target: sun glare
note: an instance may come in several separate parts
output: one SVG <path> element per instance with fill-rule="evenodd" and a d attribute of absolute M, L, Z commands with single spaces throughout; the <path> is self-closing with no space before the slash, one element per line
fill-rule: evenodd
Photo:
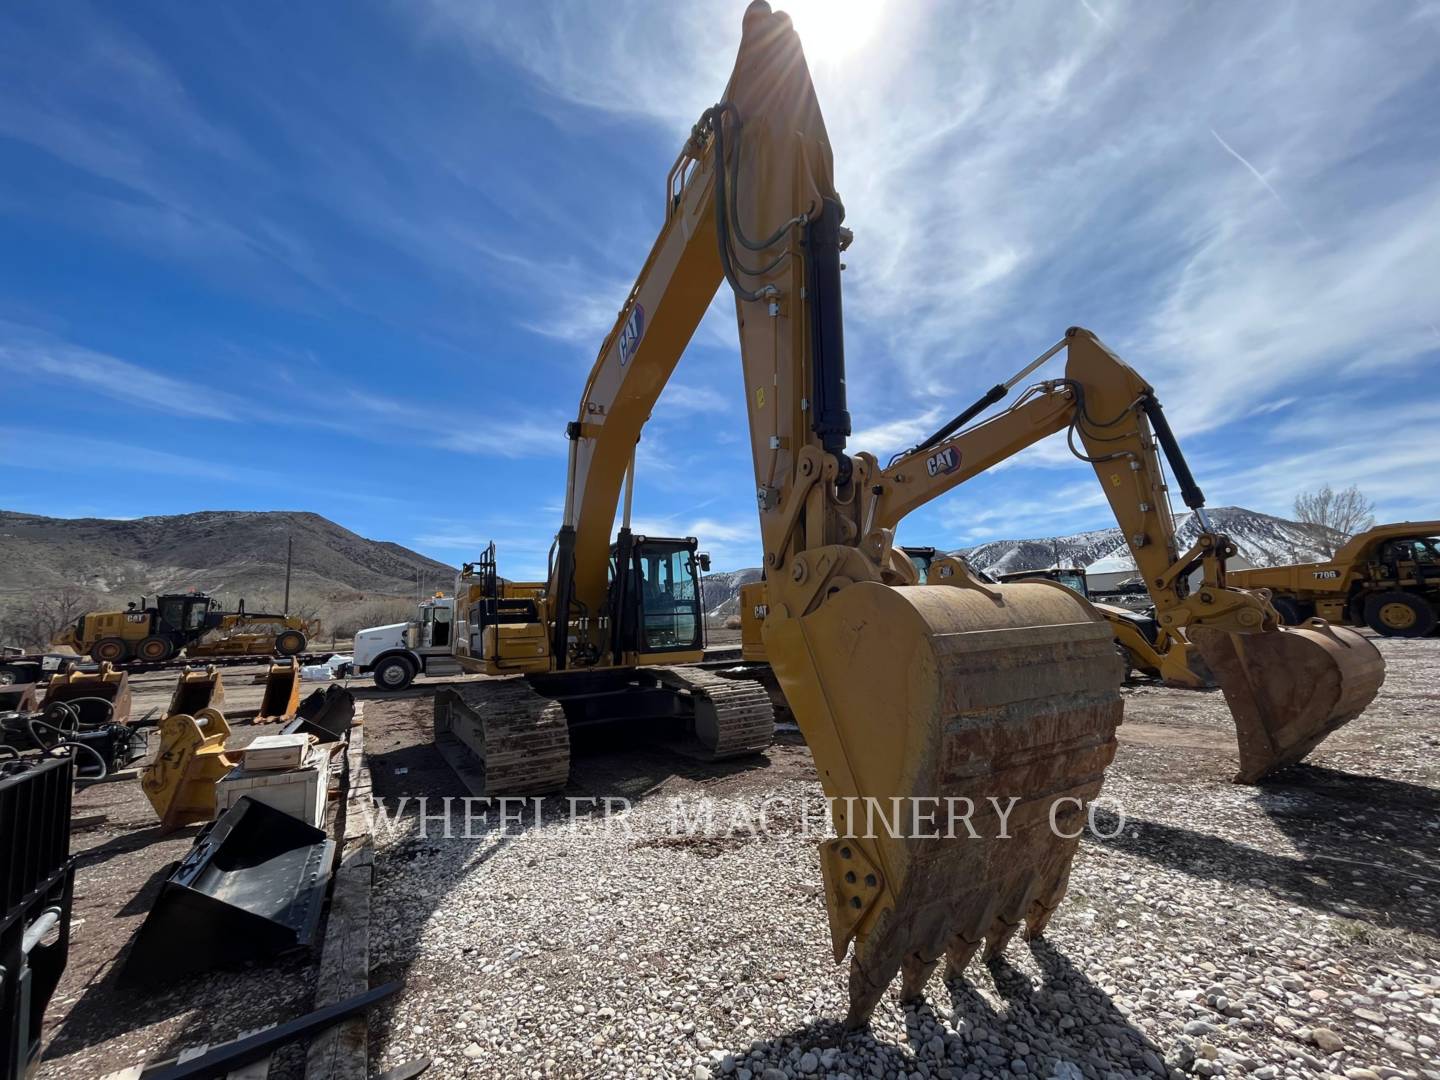
<path fill-rule="evenodd" d="M 813 64 L 826 63 L 846 59 L 861 49 L 875 33 L 885 13 L 885 3 L 881 0 L 771 0 L 772 8 L 789 14 L 800 37 L 808 60 Z"/>

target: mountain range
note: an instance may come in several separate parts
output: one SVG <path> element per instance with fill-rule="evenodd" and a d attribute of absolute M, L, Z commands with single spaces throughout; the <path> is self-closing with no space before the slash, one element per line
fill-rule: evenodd
<path fill-rule="evenodd" d="M 1117 526 L 1063 536 L 998 540 L 950 550 L 967 558 L 971 565 L 994 576 L 1055 566 L 1088 568 L 1103 563 L 1108 572 L 1135 568 L 1125 536 Z M 1230 537 L 1249 566 L 1264 566 L 1325 559 L 1322 543 L 1328 532 L 1324 527 L 1297 522 L 1239 507 L 1220 507 L 1206 509 L 1212 528 Z M 759 568 L 707 575 L 704 586 L 706 606 L 711 615 L 724 618 L 737 612 L 739 585 L 760 579 Z M 1182 550 L 1188 548 L 1202 528 L 1196 514 L 1176 515 L 1177 539 Z"/>
<path fill-rule="evenodd" d="M 396 543 L 369 540 L 317 514 L 291 511 L 211 511 L 128 520 L 62 519 L 0 511 L 0 593 L 26 593 L 77 585 L 93 593 L 131 596 L 196 589 L 228 597 L 278 598 L 283 591 L 287 539 L 294 541 L 293 593 L 349 600 L 366 596 L 414 597 L 418 588 L 450 590 L 455 569 Z M 1103 562 L 1110 571 L 1133 566 L 1126 540 L 1118 527 L 1054 537 L 997 540 L 955 550 L 978 568 L 996 575 L 1057 565 L 1090 567 Z M 1238 507 L 1219 507 L 1207 511 L 1213 527 L 1231 538 L 1250 565 L 1268 565 L 1322 558 L 1322 528 Z M 706 611 L 722 618 L 737 612 L 740 585 L 761 579 L 758 567 L 708 573 L 703 584 Z M 1176 517 L 1180 544 L 1187 547 L 1201 529 L 1196 516 L 1189 513 Z"/>
<path fill-rule="evenodd" d="M 418 587 L 451 589 L 455 569 L 395 543 L 366 539 L 317 514 L 292 511 L 212 511 L 121 520 L 85 518 L 60 519 L 0 510 L 0 593 L 28 593 L 74 585 L 93 593 L 133 596 L 194 589 L 222 596 L 278 599 L 283 595 L 288 541 L 293 540 L 292 594 L 316 597 L 415 596 Z"/>

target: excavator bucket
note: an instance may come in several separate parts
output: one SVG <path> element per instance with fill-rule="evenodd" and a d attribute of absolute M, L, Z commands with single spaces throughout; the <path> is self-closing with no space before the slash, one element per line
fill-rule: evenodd
<path fill-rule="evenodd" d="M 171 714 L 160 721 L 159 745 L 154 758 L 141 774 L 141 788 L 161 820 L 162 832 L 169 832 L 188 824 L 213 820 L 216 812 L 216 786 L 235 764 L 225 753 L 225 743 L 231 730 L 219 710 L 206 709 L 195 715 Z"/>
<path fill-rule="evenodd" d="M 195 715 L 208 707 L 223 711 L 224 689 L 221 673 L 217 667 L 212 665 L 202 668 L 185 668 L 180 672 L 166 715 L 180 714 Z"/>
<path fill-rule="evenodd" d="M 917 997 L 942 957 L 957 975 L 982 945 L 994 956 L 1023 923 L 1027 938 L 1040 934 L 1065 893 L 1088 802 L 1100 792 L 1104 769 L 1115 753 L 1123 665 L 1107 623 L 1084 599 L 1062 586 L 1042 581 L 981 588 L 895 587 L 866 582 L 848 586 L 811 614 L 796 618 L 773 606 L 764 628 L 766 652 L 811 748 L 832 812 L 837 838 L 823 843 L 820 854 L 835 958 L 842 960 L 852 940 L 849 1025 L 863 1026 L 893 978 L 903 970 L 903 996 Z"/>
<path fill-rule="evenodd" d="M 323 830 L 247 796 L 242 798 L 196 838 L 195 845 L 168 878 L 138 934 L 126 962 L 125 980 L 152 984 L 203 971 L 264 960 L 313 944 L 333 861 L 334 845 Z"/>
<path fill-rule="evenodd" d="M 1375 697 L 1386 675 L 1383 658 L 1371 642 L 1350 628 L 1333 626 L 1318 617 L 1298 626 L 1251 634 L 1233 634 L 1201 626 L 1186 629 L 1193 644 L 1199 649 L 1224 694 L 1237 726 L 1240 768 L 1234 780 L 1252 784 L 1273 771 L 1298 762 L 1331 733 L 1359 715 Z"/>
<path fill-rule="evenodd" d="M 319 743 L 329 743 L 343 740 L 353 724 L 355 715 L 355 701 L 353 693 L 344 686 L 332 685 L 314 691 L 299 705 L 294 719 L 283 728 L 283 734 L 300 734 L 313 735 Z"/>
<path fill-rule="evenodd" d="M 114 670 L 109 663 L 101 663 L 95 672 L 66 671 L 52 675 L 42 706 L 47 707 L 56 702 L 70 703 L 78 710 L 80 723 L 86 726 L 110 722 L 122 724 L 128 722 L 131 710 L 131 693 L 127 672 Z"/>
<path fill-rule="evenodd" d="M 286 661 L 274 663 L 268 669 L 261 705 L 255 722 L 260 724 L 282 720 L 287 720 L 294 716 L 299 703 L 300 673 L 298 661 L 293 658 Z"/>

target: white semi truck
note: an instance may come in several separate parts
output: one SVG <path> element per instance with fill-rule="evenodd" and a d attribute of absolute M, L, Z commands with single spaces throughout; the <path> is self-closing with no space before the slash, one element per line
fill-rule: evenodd
<path fill-rule="evenodd" d="M 452 656 L 455 633 L 455 598 L 438 595 L 419 603 L 416 620 L 363 629 L 357 632 L 354 639 L 353 670 L 356 674 L 372 673 L 375 685 L 382 690 L 398 691 L 408 687 L 417 675 L 433 671 L 437 667 L 452 668 L 454 663 L 443 663 Z"/>

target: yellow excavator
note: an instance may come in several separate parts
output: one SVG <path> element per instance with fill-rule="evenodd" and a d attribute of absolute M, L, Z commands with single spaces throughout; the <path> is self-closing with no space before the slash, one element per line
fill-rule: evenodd
<path fill-rule="evenodd" d="M 919 586 L 910 561 L 892 545 L 894 524 L 960 461 L 946 431 L 886 469 L 869 452 L 849 453 L 840 259 L 851 238 L 833 182 L 832 152 L 801 45 L 788 17 L 758 0 L 745 13 L 736 64 L 721 101 L 703 112 L 668 175 L 661 231 L 594 364 L 571 425 L 564 511 L 546 582 L 527 596 L 506 596 L 491 566 L 477 566 L 465 591 L 460 663 L 473 670 L 520 673 L 473 698 L 437 696 L 436 739 L 454 739 L 475 752 L 481 789 L 549 790 L 562 783 L 567 728 L 599 714 L 680 715 L 703 746 L 709 733 L 721 750 L 734 726 L 707 703 L 719 691 L 684 664 L 700 652 L 684 598 L 698 556 L 689 540 L 652 542 L 612 528 L 623 492 L 628 514 L 636 440 L 721 282 L 735 297 L 765 573 L 764 650 L 811 751 L 837 834 L 819 847 L 834 958 L 850 957 L 850 1024 L 863 1025 L 895 976 L 903 972 L 902 994 L 915 997 L 942 958 L 957 972 L 983 944 L 993 954 L 1022 926 L 1038 934 L 1063 897 L 1087 802 L 1099 793 L 1121 718 L 1122 665 L 1107 621 L 1071 590 L 1044 582 L 978 587 L 951 565 L 955 587 Z M 1197 558 L 1219 573 L 1222 542 L 1212 536 L 1176 561 L 1163 552 L 1160 490 L 1127 505 L 1127 532 L 1145 537 L 1146 572 L 1170 591 L 1161 619 L 1184 620 L 1210 661 L 1266 686 L 1277 663 L 1338 683 L 1352 702 L 1375 689 L 1348 685 L 1354 673 L 1324 635 L 1282 632 L 1263 596 L 1217 586 L 1186 595 L 1176 583 Z M 1076 379 L 1045 399 L 1059 429 L 1067 422 L 1105 436 L 1141 430 L 1157 412 L 1141 381 L 1120 364 L 1123 379 Z M 1106 443 L 1095 467 L 1111 488 L 1146 481 L 1124 448 Z M 897 800 L 916 809 L 916 827 L 870 829 L 850 811 Z M 1119 365 L 1092 335 L 1077 329 L 1063 339 L 1072 367 Z M 944 827 L 946 810 L 971 807 L 963 833 Z M 924 810 L 939 807 L 941 828 L 924 827 Z"/>

